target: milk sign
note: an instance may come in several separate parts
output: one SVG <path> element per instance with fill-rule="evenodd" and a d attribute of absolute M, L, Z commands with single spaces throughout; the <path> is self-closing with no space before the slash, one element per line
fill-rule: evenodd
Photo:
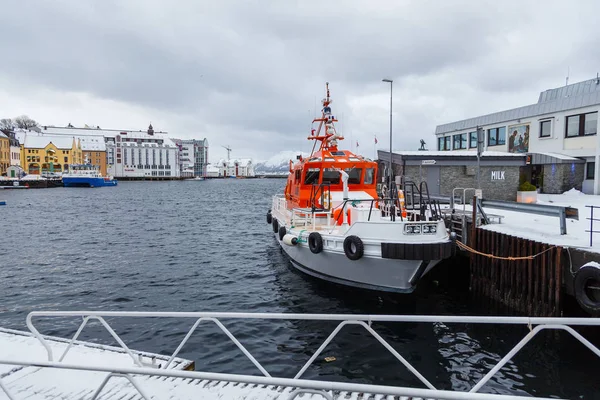
<path fill-rule="evenodd" d="M 505 171 L 492 171 L 491 174 L 491 180 L 505 180 Z"/>

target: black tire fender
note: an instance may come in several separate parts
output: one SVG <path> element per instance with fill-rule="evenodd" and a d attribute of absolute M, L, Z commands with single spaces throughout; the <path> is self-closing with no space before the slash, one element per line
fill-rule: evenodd
<path fill-rule="evenodd" d="M 323 249 L 323 240 L 321 234 L 317 232 L 311 232 L 309 235 L 308 239 L 308 243 L 310 251 L 314 254 L 316 254 L 320 253 Z"/>
<path fill-rule="evenodd" d="M 272 215 L 270 210 L 269 210 L 266 215 L 266 220 L 268 224 L 271 224 L 272 222 Z"/>
<path fill-rule="evenodd" d="M 359 260 L 364 254 L 364 245 L 361 239 L 358 236 L 352 235 L 345 238 L 343 245 L 344 251 L 347 257 L 351 260 Z"/>
<path fill-rule="evenodd" d="M 273 232 L 276 233 L 278 232 L 279 228 L 279 224 L 277 219 L 275 218 L 273 218 L 272 221 Z"/>
<path fill-rule="evenodd" d="M 287 232 L 285 227 L 284 226 L 280 226 L 278 231 L 279 237 L 280 242 L 286 234 Z"/>
<path fill-rule="evenodd" d="M 574 285 L 574 291 L 576 299 L 580 306 L 587 312 L 594 315 L 600 313 L 600 289 L 590 289 L 590 286 L 596 287 L 600 287 L 600 268 L 592 266 L 584 266 L 576 272 L 573 285 Z"/>

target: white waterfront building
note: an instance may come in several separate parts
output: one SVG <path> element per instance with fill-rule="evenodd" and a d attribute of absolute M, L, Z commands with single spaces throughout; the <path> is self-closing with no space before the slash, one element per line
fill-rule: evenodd
<path fill-rule="evenodd" d="M 196 139 L 172 139 L 178 147 L 179 151 L 180 168 L 182 177 L 202 177 L 207 176 L 208 154 L 208 142 L 206 138 L 200 140 Z"/>
<path fill-rule="evenodd" d="M 167 179 L 180 177 L 179 152 L 178 146 L 169 138 L 167 132 L 157 131 L 150 125 L 146 131 L 140 131 L 91 128 L 59 127 L 43 126 L 41 131 L 45 134 L 67 135 L 81 138 L 87 136 L 103 136 L 105 141 L 107 162 L 107 173 L 117 178 L 129 178 L 134 179 L 157 178 Z"/>
<path fill-rule="evenodd" d="M 476 152 L 477 144 L 477 127 L 482 128 L 484 133 L 484 150 L 498 152 L 521 153 L 527 159 L 524 174 L 529 181 L 538 187 L 541 192 L 550 193 L 561 193 L 574 187 L 586 193 L 600 194 L 600 135 L 598 135 L 598 113 L 600 109 L 600 77 L 589 80 L 546 90 L 540 93 L 537 103 L 525 106 L 436 126 L 437 145 L 438 151 L 467 152 Z"/>
<path fill-rule="evenodd" d="M 254 164 L 252 159 L 238 159 L 228 160 L 220 159 L 217 165 L 219 169 L 219 177 L 255 177 Z"/>

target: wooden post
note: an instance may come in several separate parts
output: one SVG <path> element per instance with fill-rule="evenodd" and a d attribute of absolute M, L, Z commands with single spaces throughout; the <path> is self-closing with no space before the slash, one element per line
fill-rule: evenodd
<path fill-rule="evenodd" d="M 473 199 L 472 206 L 473 207 L 472 214 L 472 223 L 470 247 L 475 248 L 477 244 L 476 240 L 477 224 L 477 197 L 473 195 Z"/>
<path fill-rule="evenodd" d="M 547 299 L 547 288 L 548 284 L 547 269 L 547 251 L 541 255 L 542 260 L 541 265 L 542 269 L 541 282 L 541 299 L 543 303 L 544 316 L 548 316 L 547 309 L 548 302 Z M 542 250 L 543 251 L 547 249 L 547 245 L 543 243 Z"/>
<path fill-rule="evenodd" d="M 562 251 L 562 247 L 557 247 L 555 267 L 556 275 L 555 297 L 556 301 L 556 311 L 555 316 L 562 316 L 562 304 L 561 300 L 562 284 L 562 262 L 561 257 Z"/>
<path fill-rule="evenodd" d="M 534 261 L 534 291 L 533 312 L 533 316 L 539 316 L 540 294 L 540 269 L 541 261 L 539 256 Z M 540 243 L 535 242 L 534 249 L 534 254 L 539 253 L 540 249 Z"/>
<path fill-rule="evenodd" d="M 533 260 L 531 259 L 527 261 L 527 300 L 528 308 L 527 312 L 530 317 L 533 311 L 533 305 L 532 307 L 533 299 L 533 285 L 534 287 L 533 278 Z M 534 246 L 532 240 L 527 240 L 528 255 L 533 255 Z"/>

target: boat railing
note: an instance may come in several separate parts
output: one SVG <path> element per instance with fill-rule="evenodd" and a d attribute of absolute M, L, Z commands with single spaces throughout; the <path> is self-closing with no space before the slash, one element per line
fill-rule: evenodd
<path fill-rule="evenodd" d="M 292 387 L 301 389 L 307 393 L 311 391 L 321 391 L 324 398 L 333 399 L 332 390 L 398 396 L 408 396 L 451 400 L 460 399 L 488 400 L 493 399 L 515 399 L 524 397 L 509 395 L 499 395 L 479 393 L 481 389 L 531 341 L 541 332 L 547 330 L 564 331 L 581 343 L 594 354 L 600 358 L 600 350 L 577 331 L 573 327 L 600 327 L 600 319 L 588 318 L 565 318 L 482 316 L 365 315 L 335 314 L 251 313 L 199 312 L 69 311 L 33 311 L 26 317 L 27 328 L 46 350 L 48 361 L 23 362 L 12 360 L 0 359 L 0 364 L 15 365 L 33 365 L 40 367 L 98 371 L 110 373 L 96 391 L 94 398 L 101 392 L 108 380 L 116 374 L 129 380 L 145 399 L 149 399 L 136 379 L 140 375 L 145 375 L 192 379 L 202 379 Z M 481 325 L 510 325 L 523 327 L 525 333 L 522 339 L 494 365 L 485 367 L 488 371 L 474 382 L 468 391 L 440 390 L 403 355 L 378 332 L 385 323 L 446 325 L 460 324 Z M 338 335 L 342 330 L 350 326 L 358 326 L 379 342 L 385 349 L 417 379 L 424 388 L 389 386 L 340 382 L 307 380 L 302 378 L 305 373 L 319 358 L 325 349 Z M 238 335 L 246 335 L 246 327 L 251 326 L 253 320 L 333 322 L 338 323 L 306 361 L 297 370 L 293 378 L 272 376 L 267 369 L 238 339 L 224 322 L 235 320 L 235 325 Z M 214 324 L 223 334 L 223 340 L 231 341 L 256 368 L 262 376 L 211 373 L 200 371 L 183 371 L 168 368 L 201 325 Z M 191 326 L 165 364 L 150 367 L 135 356 L 111 324 L 114 320 L 125 318 L 131 319 L 142 318 L 161 319 L 167 323 L 175 318 L 190 320 Z M 71 364 L 64 361 L 70 350 L 88 324 L 93 322 L 99 323 L 133 361 L 134 367 L 124 367 Z M 81 320 L 80 325 L 60 355 L 55 353 L 35 325 L 38 320 L 71 318 Z M 0 378 L 0 387 L 13 399 L 5 386 Z M 321 323 L 313 325 L 322 329 Z"/>

